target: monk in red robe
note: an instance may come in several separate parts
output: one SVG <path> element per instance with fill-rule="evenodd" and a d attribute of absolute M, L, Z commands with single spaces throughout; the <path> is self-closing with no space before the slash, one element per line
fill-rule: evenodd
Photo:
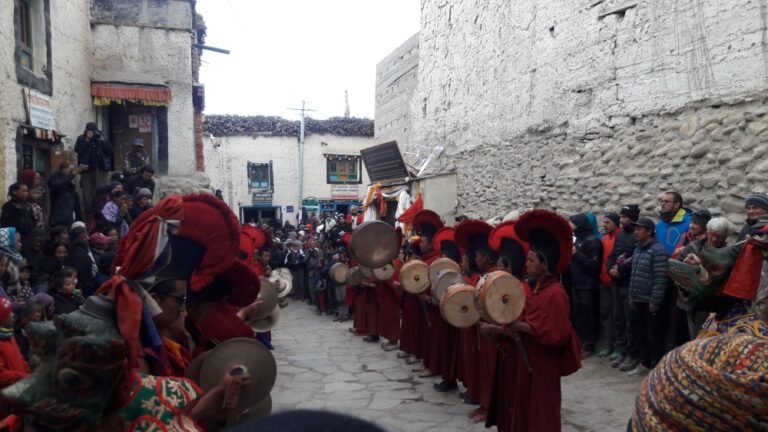
<path fill-rule="evenodd" d="M 515 230 L 520 239 L 529 242 L 530 248 L 526 263 L 526 273 L 532 281 L 532 295 L 526 304 L 521 318 L 507 327 L 509 334 L 520 336 L 531 371 L 522 360 L 516 363 L 515 390 L 513 397 L 510 430 L 523 432 L 544 431 L 559 431 L 561 427 L 561 377 L 571 374 L 580 368 L 580 344 L 570 321 L 570 308 L 568 296 L 557 276 L 566 269 L 572 255 L 572 231 L 569 222 L 555 213 L 544 210 L 533 210 L 520 217 L 515 226 Z"/>
<path fill-rule="evenodd" d="M 486 427 L 496 426 L 499 432 L 511 432 L 513 398 L 516 386 L 515 377 L 517 373 L 517 363 L 521 361 L 519 349 L 516 342 L 506 334 L 506 329 L 500 326 L 489 324 L 482 324 L 480 330 L 482 335 L 495 337 L 498 345 L 496 364 L 496 369 L 491 391 L 486 422 Z M 514 230 L 514 220 L 497 225 L 489 237 L 489 244 L 493 250 L 499 253 L 498 269 L 509 273 L 520 280 L 525 291 L 526 298 L 530 298 L 531 294 L 530 287 L 523 278 L 529 245 L 518 238 Z"/>

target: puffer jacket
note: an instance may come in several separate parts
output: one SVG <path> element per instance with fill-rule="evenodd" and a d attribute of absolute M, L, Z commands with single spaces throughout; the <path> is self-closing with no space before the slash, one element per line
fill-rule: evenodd
<path fill-rule="evenodd" d="M 585 214 L 577 214 L 570 218 L 576 227 L 574 232 L 576 237 L 575 246 L 575 251 L 570 265 L 571 287 L 574 290 L 596 290 L 599 285 L 599 279 L 602 261 L 602 243 L 594 234 L 590 223 Z"/>
<path fill-rule="evenodd" d="M 621 228 L 616 237 L 613 249 L 607 260 L 607 269 L 610 270 L 615 264 L 621 276 L 614 280 L 614 284 L 625 287 L 629 285 L 631 270 L 631 259 L 637 245 L 634 235 L 634 226 L 630 225 L 625 228 Z"/>
<path fill-rule="evenodd" d="M 655 239 L 644 246 L 638 246 L 635 250 L 632 259 L 632 267 L 629 289 L 629 299 L 634 302 L 638 302 L 649 303 L 657 305 L 661 304 L 665 297 L 668 281 L 667 273 L 669 254 L 665 246 Z"/>

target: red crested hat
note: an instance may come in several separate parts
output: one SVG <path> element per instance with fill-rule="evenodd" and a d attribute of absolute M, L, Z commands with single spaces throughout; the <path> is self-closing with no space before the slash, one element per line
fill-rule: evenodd
<path fill-rule="evenodd" d="M 455 229 L 452 227 L 442 227 L 435 235 L 432 240 L 432 245 L 434 249 L 440 251 L 445 257 L 450 258 L 457 262 L 461 262 L 461 259 L 463 252 L 459 247 L 455 241 Z"/>
<path fill-rule="evenodd" d="M 440 216 L 432 210 L 425 209 L 420 211 L 414 216 L 412 224 L 414 230 L 422 236 L 425 236 L 431 239 L 436 233 L 440 229 L 444 227 L 444 224 Z"/>
<path fill-rule="evenodd" d="M 432 239 L 432 245 L 435 250 L 441 250 L 442 242 L 447 242 L 456 243 L 455 238 L 455 228 L 451 227 L 444 227 L 439 229 Z"/>
<path fill-rule="evenodd" d="M 530 244 L 530 249 L 539 253 L 545 257 L 550 273 L 559 274 L 565 271 L 570 262 L 573 252 L 573 232 L 570 222 L 553 211 L 541 209 L 536 209 L 524 213 L 517 221 L 515 225 L 515 232 L 520 239 Z"/>
<path fill-rule="evenodd" d="M 229 269 L 219 275 L 222 278 L 233 287 L 231 292 L 227 298 L 227 302 L 237 307 L 244 307 L 249 305 L 255 301 L 260 291 L 260 282 L 259 275 L 249 266 L 245 262 L 236 260 Z"/>
<path fill-rule="evenodd" d="M 224 202 L 209 194 L 192 194 L 183 196 L 184 221 L 180 225 L 178 235 L 189 239 L 205 247 L 205 251 L 199 266 L 192 276 L 192 290 L 198 290 L 210 283 L 214 277 L 228 269 L 237 258 L 240 245 L 240 226 L 236 216 Z"/>
<path fill-rule="evenodd" d="M 487 222 L 475 219 L 469 219 L 461 222 L 455 226 L 455 230 L 454 239 L 457 245 L 463 250 L 467 250 L 472 248 L 472 238 L 478 236 L 483 236 L 487 237 L 493 230 L 493 226 L 488 223 Z"/>
<path fill-rule="evenodd" d="M 520 277 L 523 273 L 529 249 L 529 244 L 521 240 L 515 231 L 515 225 L 516 221 L 505 221 L 495 227 L 489 236 L 488 240 L 489 246 L 507 261 L 512 269 L 512 273 L 516 276 Z"/>

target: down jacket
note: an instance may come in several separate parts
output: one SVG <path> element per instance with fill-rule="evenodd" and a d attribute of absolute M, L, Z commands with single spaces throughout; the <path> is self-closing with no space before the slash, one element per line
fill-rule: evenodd
<path fill-rule="evenodd" d="M 669 253 L 663 244 L 655 239 L 643 246 L 638 245 L 632 257 L 632 268 L 629 289 L 629 297 L 630 301 L 637 302 L 649 303 L 657 305 L 661 304 L 665 297 L 668 281 L 667 273 Z"/>

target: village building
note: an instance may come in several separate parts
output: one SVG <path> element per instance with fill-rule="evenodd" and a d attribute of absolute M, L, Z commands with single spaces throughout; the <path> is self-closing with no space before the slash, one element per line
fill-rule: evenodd
<path fill-rule="evenodd" d="M 239 214 L 243 222 L 262 221 L 296 223 L 300 211 L 327 213 L 346 213 L 352 205 L 362 205 L 370 181 L 361 157 L 361 150 L 373 146 L 373 123 L 370 119 L 347 118 L 333 118 L 326 120 L 307 119 L 302 164 L 300 153 L 300 121 L 290 121 L 276 117 L 211 115 L 204 118 L 204 152 L 206 168 L 212 187 L 221 190 L 223 198 L 234 211 Z"/>
<path fill-rule="evenodd" d="M 140 0 L 129 2 L 116 2 L 104 0 L 11 0 L 0 2 L 0 150 L 0 189 L 5 190 L 24 169 L 35 169 L 45 180 L 65 160 L 76 162 L 73 149 L 87 122 L 95 121 L 113 147 L 112 170 L 123 170 L 124 155 L 134 143 L 142 143 L 158 176 L 188 177 L 203 168 L 202 137 L 195 138 L 195 118 L 200 123 L 203 106 L 203 87 L 197 84 L 201 50 L 205 33 L 203 20 L 195 13 L 195 0 Z"/>

